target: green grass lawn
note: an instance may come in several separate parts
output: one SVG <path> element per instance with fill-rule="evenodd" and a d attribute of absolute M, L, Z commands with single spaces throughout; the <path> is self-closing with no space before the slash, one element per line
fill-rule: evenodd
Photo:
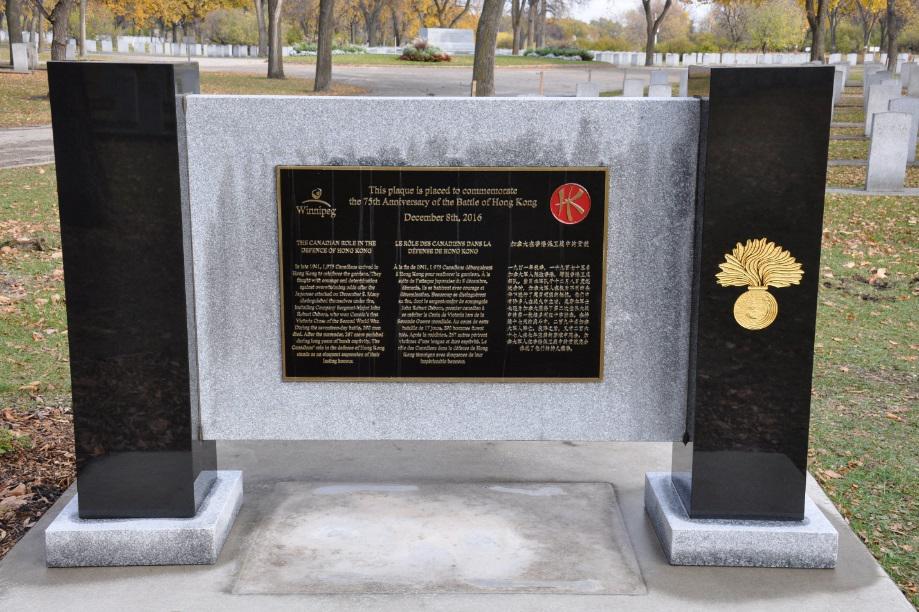
<path fill-rule="evenodd" d="M 349 54 L 333 55 L 333 65 L 366 66 L 403 66 L 426 67 L 440 67 L 461 66 L 468 67 L 473 65 L 473 55 L 453 55 L 450 62 L 416 62 L 400 60 L 396 55 L 383 55 L 364 53 L 366 54 Z M 507 67 L 520 66 L 524 67 L 565 65 L 580 66 L 592 66 L 593 62 L 572 61 L 553 58 L 546 58 L 535 56 L 502 56 L 496 56 L 496 67 Z M 293 56 L 284 59 L 285 62 L 308 64 L 315 64 L 317 56 Z"/>
<path fill-rule="evenodd" d="M 861 105 L 853 107 L 837 107 L 833 115 L 833 122 L 856 122 L 864 124 L 865 120 L 865 114 L 862 106 Z"/>
<path fill-rule="evenodd" d="M 919 259 L 919 198 L 828 196 L 826 200 L 825 227 L 817 326 L 811 432 L 810 469 L 868 547 L 916 605 L 919 570 L 919 418 Z M 0 409 L 32 410 L 52 402 L 69 402 L 65 309 L 53 166 L 0 171 L 0 303 Z"/>
<path fill-rule="evenodd" d="M 47 71 L 40 70 L 27 75 L 6 73 L 0 74 L 0 128 L 11 127 L 19 127 L 50 124 L 50 104 L 48 98 Z M 292 78 L 282 79 L 268 79 L 262 75 L 228 72 L 200 72 L 202 93 L 227 94 L 316 95 L 312 91 L 313 84 L 312 79 Z M 333 82 L 332 89 L 325 95 L 358 95 L 365 94 L 366 90 L 359 87 Z"/>
<path fill-rule="evenodd" d="M 842 196 L 827 195 L 817 325 L 811 435 L 811 469 L 850 524 L 915 605 L 919 605 L 916 589 L 919 575 L 919 371 L 919 223 L 919 198 Z"/>
<path fill-rule="evenodd" d="M 865 188 L 867 173 L 867 166 L 829 166 L 827 174 L 827 187 Z M 907 166 L 905 185 L 910 188 L 919 188 L 919 167 Z"/>

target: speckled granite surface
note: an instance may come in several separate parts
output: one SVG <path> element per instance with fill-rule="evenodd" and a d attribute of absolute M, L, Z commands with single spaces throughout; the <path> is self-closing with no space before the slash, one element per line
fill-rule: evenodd
<path fill-rule="evenodd" d="M 208 439 L 509 439 L 673 440 L 682 434 L 685 406 L 699 101 L 694 99 L 532 98 L 376 98 L 189 96 L 186 101 L 188 180 L 193 253 L 202 435 Z M 533 166 L 605 166 L 610 169 L 604 379 L 602 383 L 341 383 L 281 382 L 275 165 Z"/>
<path fill-rule="evenodd" d="M 669 472 L 652 472 L 646 474 L 644 491 L 646 511 L 651 520 L 665 554 L 672 565 L 812 568 L 835 568 L 838 551 L 838 532 L 809 497 L 805 497 L 805 519 L 799 522 L 722 520 L 691 520 L 671 485 Z"/>

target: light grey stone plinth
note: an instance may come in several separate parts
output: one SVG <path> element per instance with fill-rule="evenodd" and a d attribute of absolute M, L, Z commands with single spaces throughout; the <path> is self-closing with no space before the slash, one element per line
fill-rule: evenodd
<path fill-rule="evenodd" d="M 104 519 L 82 520 L 78 514 L 78 496 L 73 497 L 45 531 L 46 564 L 50 567 L 76 567 L 166 565 L 195 565 L 215 563 L 242 503 L 242 471 L 219 471 L 216 482 L 202 504 L 197 515 L 190 518 L 138 519 Z"/>
<path fill-rule="evenodd" d="M 700 101 L 694 99 L 600 98 L 447 98 L 244 96 L 189 95 L 185 100 L 186 146 L 180 146 L 188 171 L 188 197 L 194 273 L 188 276 L 197 348 L 202 436 L 207 440 L 252 439 L 533 440 L 678 440 L 685 426 L 686 379 L 673 373 L 687 371 Z M 603 381 L 530 383 L 397 381 L 381 383 L 282 380 L 275 165 L 452 166 L 479 167 L 606 167 L 609 171 L 603 369 Z"/>
<path fill-rule="evenodd" d="M 805 497 L 805 519 L 799 522 L 690 519 L 671 484 L 670 472 L 654 472 L 645 474 L 645 507 L 667 557 L 672 565 L 812 568 L 833 568 L 836 564 L 838 549 L 838 533 L 810 498 Z"/>

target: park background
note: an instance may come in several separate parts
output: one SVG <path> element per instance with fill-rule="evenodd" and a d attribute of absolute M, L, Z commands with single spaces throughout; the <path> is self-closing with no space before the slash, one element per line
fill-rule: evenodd
<path fill-rule="evenodd" d="M 813 392 L 810 469 L 856 532 L 914 605 L 919 606 L 919 338 L 916 313 L 919 296 L 919 196 L 876 196 L 838 190 L 827 194 Z M 381 72 L 364 85 L 335 78 L 334 68 L 386 67 L 418 71 L 434 83 L 449 71 L 470 70 L 474 56 L 457 54 L 421 62 L 403 47 L 425 51 L 420 31 L 426 27 L 480 28 L 484 5 L 476 0 L 85 0 L 3 0 L 0 22 L 6 41 L 37 40 L 40 60 L 65 56 L 66 41 L 84 30 L 86 39 L 150 36 L 159 40 L 255 46 L 261 59 L 248 59 L 245 70 L 229 70 L 226 63 L 202 64 L 201 85 L 203 93 L 264 93 L 304 95 L 314 93 L 321 5 L 331 8 L 325 24 L 333 77 L 321 93 L 371 95 L 390 73 Z M 895 60 L 897 52 L 919 50 L 919 6 L 907 0 L 776 0 L 694 3 L 630 1 L 584 5 L 568 0 L 502 0 L 493 28 L 498 52 L 490 61 L 499 81 L 522 69 L 603 73 L 620 69 L 590 61 L 590 51 L 621 50 L 657 53 L 802 51 L 821 62 L 831 53 L 887 52 Z M 53 165 L 0 158 L 0 558 L 74 480 L 65 302 Z M 838 124 L 864 121 L 860 67 L 851 68 L 831 133 L 828 187 L 842 189 L 863 189 L 869 141 L 854 127 Z M 50 124 L 45 71 L 22 75 L 0 70 L 0 130 Z M 89 61 L 135 61 L 133 56 L 86 54 Z M 919 167 L 907 168 L 907 186 L 919 188 Z M 10 62 L 10 47 L 0 44 L 0 65 Z M 578 15 L 603 13 L 605 5 L 610 15 L 579 21 Z M 295 48 L 296 55 L 282 57 L 282 46 Z M 369 53 L 374 47 L 392 47 L 391 53 Z M 273 50 L 281 69 L 267 60 Z M 283 64 L 304 69 L 284 73 Z M 51 33 L 56 47 L 41 33 Z M 604 95 L 619 95 L 613 86 Z"/>

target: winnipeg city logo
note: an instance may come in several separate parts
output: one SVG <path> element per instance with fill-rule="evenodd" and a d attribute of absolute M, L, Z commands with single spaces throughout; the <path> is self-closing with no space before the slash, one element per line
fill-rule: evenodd
<path fill-rule="evenodd" d="M 336 218 L 336 209 L 329 203 L 322 199 L 322 188 L 314 188 L 311 192 L 311 198 L 302 201 L 299 205 L 295 206 L 297 213 L 301 215 L 315 216 L 332 219 Z"/>
<path fill-rule="evenodd" d="M 750 330 L 761 330 L 772 324 L 778 315 L 778 302 L 768 291 L 769 287 L 781 288 L 799 284 L 804 273 L 801 266 L 789 252 L 765 238 L 747 240 L 744 245 L 738 242 L 731 253 L 725 255 L 725 262 L 719 265 L 721 272 L 716 274 L 717 283 L 723 287 L 738 286 L 746 286 L 747 290 L 736 299 L 733 309 L 734 318 L 739 325 Z"/>

